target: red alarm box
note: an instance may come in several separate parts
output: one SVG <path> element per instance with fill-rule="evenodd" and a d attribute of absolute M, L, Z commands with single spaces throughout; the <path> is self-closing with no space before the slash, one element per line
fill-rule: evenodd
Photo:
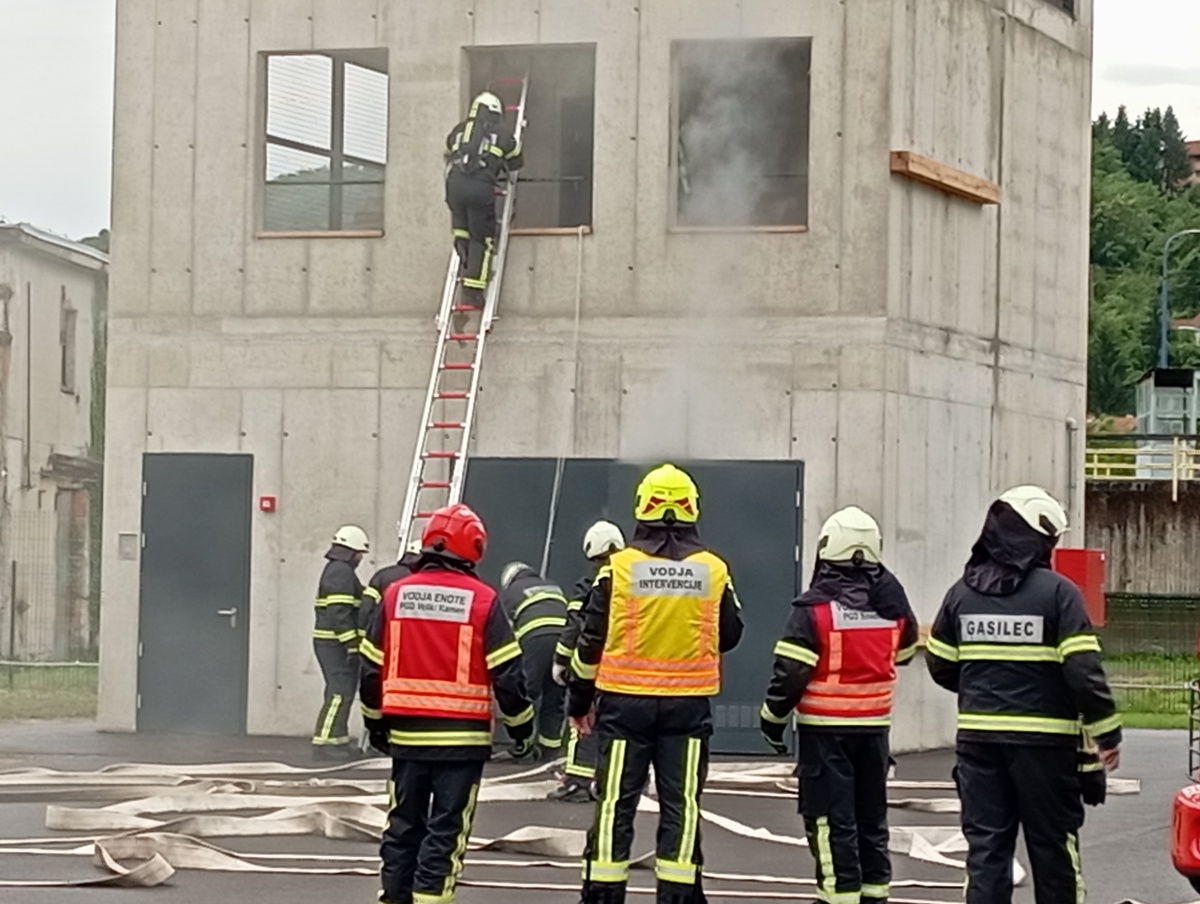
<path fill-rule="evenodd" d="M 1106 623 L 1106 555 L 1103 550 L 1089 549 L 1055 549 L 1053 553 L 1053 569 L 1076 584 L 1082 592 L 1089 616 L 1094 626 L 1103 627 Z"/>
<path fill-rule="evenodd" d="M 1172 858 L 1176 870 L 1184 876 L 1194 880 L 1200 876 L 1200 785 L 1195 784 L 1181 790 L 1175 797 L 1173 809 Z M 1197 882 L 1193 881 L 1194 888 Z"/>

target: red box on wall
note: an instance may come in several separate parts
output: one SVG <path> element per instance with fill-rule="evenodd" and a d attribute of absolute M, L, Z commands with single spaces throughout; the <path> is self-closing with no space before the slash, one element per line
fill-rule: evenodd
<path fill-rule="evenodd" d="M 1082 592 L 1089 615 L 1094 625 L 1100 628 L 1106 624 L 1106 598 L 1105 594 L 1106 574 L 1106 555 L 1103 550 L 1089 549 L 1054 549 L 1052 563 L 1055 571 L 1074 582 Z"/>

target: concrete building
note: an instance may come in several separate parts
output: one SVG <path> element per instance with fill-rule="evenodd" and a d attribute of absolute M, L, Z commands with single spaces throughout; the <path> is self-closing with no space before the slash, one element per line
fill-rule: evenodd
<path fill-rule="evenodd" d="M 93 656 L 99 627 L 90 597 L 91 550 L 89 507 L 99 488 L 101 469 L 93 433 L 93 380 L 94 326 L 102 315 L 106 284 L 107 256 L 96 250 L 22 224 L 0 224 L 0 457 L 0 563 L 5 578 L 0 582 L 0 658 L 28 661 L 61 661 Z"/>
<path fill-rule="evenodd" d="M 179 0 L 165 5 L 119 0 L 113 243 L 100 720 L 106 729 L 176 727 L 184 717 L 216 730 L 307 733 L 320 683 L 308 643 L 311 600 L 329 533 L 343 520 L 363 523 L 388 561 L 426 387 L 450 233 L 441 180 L 442 142 L 475 88 L 528 71 L 531 85 L 526 175 L 540 179 L 523 189 L 497 326 L 488 347 L 473 453 L 500 469 L 508 459 L 803 463 L 773 497 L 803 510 L 778 563 L 730 553 L 754 630 L 771 639 L 785 619 L 793 572 L 807 576 L 816 526 L 836 507 L 856 502 L 879 516 L 888 559 L 927 622 L 965 560 L 989 499 L 1007 485 L 1034 480 L 1067 500 L 1082 545 L 1081 452 L 1072 429 L 1085 415 L 1091 0 L 644 0 L 639 4 L 561 0 Z M 953 735 L 952 702 L 916 669 L 904 679 L 893 741 L 902 749 L 946 743 Z M 749 728 L 769 671 L 767 639 L 733 664 L 750 677 L 729 724 Z M 162 602 L 187 596 L 186 574 L 220 573 L 229 583 L 195 614 L 161 620 Z M 745 585 L 778 567 L 788 593 L 757 599 Z M 216 503 L 217 487 L 235 495 L 224 516 L 196 512 Z M 701 490 L 731 511 L 717 481 Z M 187 483 L 206 468 L 212 493 Z M 758 513 L 748 506 L 738 529 L 753 530 Z M 157 531 L 170 551 L 151 563 Z M 194 516 L 197 532 L 189 539 L 177 522 Z M 582 522 L 562 529 L 571 546 Z"/>

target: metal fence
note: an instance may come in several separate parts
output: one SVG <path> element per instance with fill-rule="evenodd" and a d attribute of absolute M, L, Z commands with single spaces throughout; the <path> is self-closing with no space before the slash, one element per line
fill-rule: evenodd
<path fill-rule="evenodd" d="M 94 716 L 97 702 L 98 666 L 96 662 L 19 662 L 0 659 L 0 719 L 77 718 Z"/>
<path fill-rule="evenodd" d="M 0 560 L 0 719 L 86 717 L 95 715 L 97 692 L 97 611 L 89 545 L 87 495 L 71 490 L 59 490 L 53 497 L 53 505 L 30 510 L 9 510 L 3 524 L 3 556 Z"/>
<path fill-rule="evenodd" d="M 1107 625 L 1099 630 L 1105 653 L 1105 664 L 1114 692 L 1123 711 L 1186 717 L 1189 711 L 1189 696 L 1191 684 L 1200 678 L 1200 659 L 1197 654 L 1197 644 L 1200 637 L 1200 597 L 1123 594 L 1107 595 L 1108 611 Z"/>

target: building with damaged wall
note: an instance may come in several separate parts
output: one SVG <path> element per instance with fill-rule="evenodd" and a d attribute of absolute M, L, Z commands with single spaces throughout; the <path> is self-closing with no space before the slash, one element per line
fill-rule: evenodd
<path fill-rule="evenodd" d="M 629 523 L 625 485 L 638 464 L 666 456 L 693 463 L 704 479 L 708 536 L 731 560 L 754 635 L 725 670 L 744 689 L 717 714 L 720 725 L 757 737 L 757 699 L 793 587 L 809 572 L 814 530 L 835 507 L 856 502 L 879 516 L 888 559 L 927 621 L 960 569 L 989 499 L 1008 484 L 1036 480 L 1068 500 L 1076 525 L 1083 517 L 1071 420 L 1084 418 L 1091 0 L 644 0 L 639 5 L 563 0 L 231 0 L 119 1 L 101 720 L 108 729 L 179 727 L 181 718 L 214 730 L 305 734 L 321 687 L 308 642 L 312 596 L 329 534 L 340 521 L 363 522 L 376 542 L 373 565 L 389 560 L 428 378 L 450 235 L 441 179 L 442 144 L 473 91 L 502 79 L 530 76 L 526 167 L 497 325 L 487 350 L 467 494 L 488 511 L 514 507 L 492 489 L 516 488 L 529 536 L 496 536 L 493 566 L 511 554 L 539 557 L 549 523 L 555 550 L 574 548 L 588 518 L 605 513 Z M 902 749 L 943 744 L 953 736 L 952 702 L 916 669 L 902 681 L 894 743 Z M 556 472 L 572 517 L 544 510 Z"/>
<path fill-rule="evenodd" d="M 28 661 L 63 661 L 94 657 L 99 626 L 91 591 L 91 546 L 89 508 L 97 499 L 101 469 L 93 434 L 93 359 L 96 324 L 102 317 L 108 259 L 102 252 L 22 224 L 0 224 L 0 473 L 0 569 L 0 658 Z"/>

